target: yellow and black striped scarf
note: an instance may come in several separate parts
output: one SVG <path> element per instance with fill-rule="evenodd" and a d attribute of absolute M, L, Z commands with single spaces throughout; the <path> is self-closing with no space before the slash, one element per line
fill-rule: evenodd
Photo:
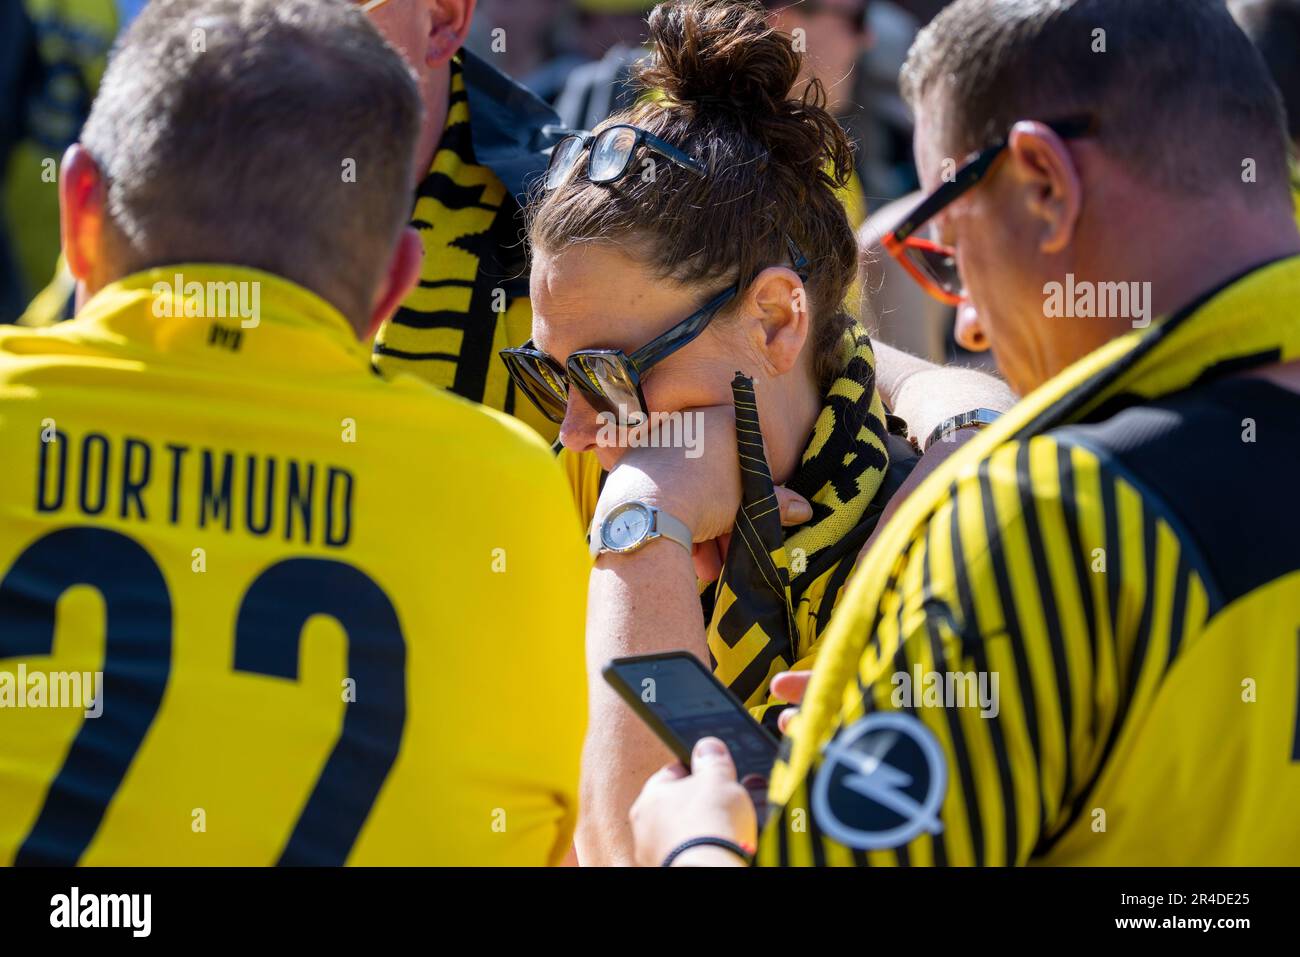
<path fill-rule="evenodd" d="M 451 64 L 450 95 L 446 124 L 430 170 L 417 188 L 411 223 L 420 235 L 424 252 L 418 285 L 376 335 L 374 361 L 381 373 L 406 372 L 472 400 L 520 417 L 550 439 L 557 428 L 517 395 L 503 364 L 496 359 L 499 349 L 521 345 L 530 336 L 531 310 L 520 207 L 498 176 L 475 157 L 464 71 L 458 57 Z"/>
<path fill-rule="evenodd" d="M 869 509 L 883 483 L 888 464 L 885 409 L 875 386 L 875 360 L 868 335 L 856 326 L 844 338 L 845 367 L 831 387 L 795 474 L 786 485 L 812 503 L 813 517 L 787 534 L 781 525 L 770 472 L 764 453 L 752 380 L 739 373 L 733 382 L 742 483 L 742 500 L 721 575 L 703 593 L 708 645 L 715 675 L 750 708 L 764 704 L 771 677 L 801 658 L 809 642 L 797 632 L 795 609 L 804 590 L 837 561 L 853 561 L 865 538 L 879 511 Z"/>

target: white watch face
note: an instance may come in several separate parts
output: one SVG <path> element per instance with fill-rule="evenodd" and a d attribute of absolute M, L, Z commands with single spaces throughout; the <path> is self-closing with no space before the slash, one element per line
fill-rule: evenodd
<path fill-rule="evenodd" d="M 644 540 L 651 530 L 651 516 L 648 509 L 640 503 L 627 503 L 617 509 L 606 518 L 603 526 L 602 537 L 607 548 L 621 550 L 635 546 Z"/>

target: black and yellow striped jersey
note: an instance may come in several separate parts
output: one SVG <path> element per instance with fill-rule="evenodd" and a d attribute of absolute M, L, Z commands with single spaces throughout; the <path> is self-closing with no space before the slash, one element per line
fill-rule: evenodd
<path fill-rule="evenodd" d="M 253 269 L 183 265 L 131 276 L 99 292 L 73 321 L 0 336 L 0 781 L 0 864 L 541 864 L 558 861 L 568 849 L 577 808 L 578 765 L 585 722 L 584 609 L 589 564 L 565 481 L 547 445 L 520 422 L 407 377 L 380 378 L 344 316 L 307 290 Z M 231 313 L 231 289 L 261 305 L 247 319 L 206 319 Z"/>
<path fill-rule="evenodd" d="M 846 589 L 814 670 L 813 682 L 773 775 L 771 799 L 779 809 L 762 834 L 759 861 L 767 865 L 1300 864 L 1300 837 L 1293 810 L 1300 796 L 1300 517 L 1293 501 L 1300 436 L 1300 396 L 1258 379 L 1222 378 L 1223 372 L 1300 355 L 1300 334 L 1291 318 L 1300 288 L 1300 259 L 1254 273 L 1203 306 L 1088 361 L 1084 373 L 1109 376 L 1126 367 L 1133 377 L 1090 415 L 1033 435 L 1034 408 L 1012 414 L 956 454 L 936 486 L 918 488 L 924 522 L 887 530 Z"/>
<path fill-rule="evenodd" d="M 465 73 L 459 57 L 452 62 L 450 99 L 445 127 L 431 167 L 417 189 L 411 224 L 419 232 L 425 253 L 417 286 L 376 335 L 374 362 L 383 373 L 406 372 L 469 399 L 516 416 L 551 441 L 559 429 L 516 392 L 498 351 L 522 345 L 530 336 L 532 319 L 522 213 L 516 198 L 495 172 L 476 158 Z"/>

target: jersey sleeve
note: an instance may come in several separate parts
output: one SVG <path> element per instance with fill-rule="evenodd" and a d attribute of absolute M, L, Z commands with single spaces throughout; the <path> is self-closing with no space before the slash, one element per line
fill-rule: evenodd
<path fill-rule="evenodd" d="M 958 481 L 898 563 L 870 622 L 856 606 L 831 626 L 869 628 L 858 670 L 858 693 L 848 692 L 833 735 L 801 792 L 812 808 L 806 843 L 783 834 L 778 854 L 791 864 L 802 850 L 808 864 L 848 855 L 859 865 L 1022 865 L 1089 810 L 1086 798 L 1127 716 L 1149 700 L 1186 630 L 1203 611 L 1204 592 L 1183 558 L 1176 535 L 1139 491 L 1085 449 L 1040 437 L 1003 447 Z"/>

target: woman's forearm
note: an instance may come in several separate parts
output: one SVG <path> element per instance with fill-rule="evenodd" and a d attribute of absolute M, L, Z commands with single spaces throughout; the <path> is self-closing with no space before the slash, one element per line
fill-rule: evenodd
<path fill-rule="evenodd" d="M 1004 382 L 993 375 L 975 370 L 934 364 L 880 342 L 873 342 L 877 363 L 877 383 L 884 401 L 893 413 L 907 421 L 910 437 L 922 444 L 940 423 L 963 412 L 978 408 L 1006 411 L 1016 402 L 1016 396 Z"/>
<path fill-rule="evenodd" d="M 593 569 L 588 599 L 587 646 L 589 689 L 589 723 L 583 758 L 582 799 L 576 841 L 581 865 L 630 865 L 635 861 L 627 813 L 648 777 L 674 757 L 602 678 L 601 669 L 611 658 L 686 649 L 707 663 L 707 644 L 691 554 L 675 542 L 659 538 L 634 553 L 601 555 Z"/>

